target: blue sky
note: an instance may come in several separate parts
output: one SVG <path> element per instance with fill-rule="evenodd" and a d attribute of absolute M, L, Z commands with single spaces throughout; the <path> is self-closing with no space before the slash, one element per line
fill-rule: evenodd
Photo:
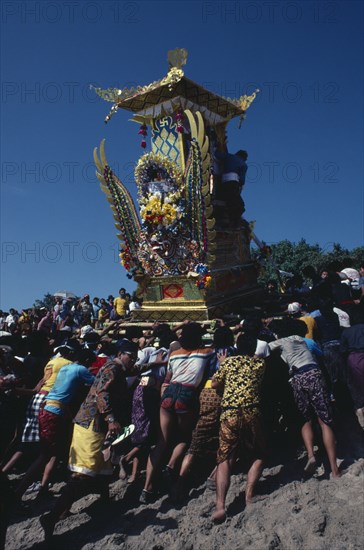
<path fill-rule="evenodd" d="M 1 308 L 30 306 L 36 298 L 60 289 L 100 296 L 115 295 L 121 286 L 134 289 L 118 262 L 116 233 L 110 209 L 95 177 L 91 151 L 105 138 L 108 161 L 134 194 L 133 166 L 142 153 L 136 125 L 129 122 L 130 114 L 119 111 L 106 126 L 103 121 L 111 105 L 100 100 L 88 89 L 91 83 L 104 87 L 146 84 L 165 75 L 167 71 L 167 50 L 183 46 L 190 52 L 184 74 L 215 92 L 237 97 L 257 87 L 261 90 L 240 131 L 236 119 L 229 124 L 229 146 L 232 151 L 242 148 L 249 152 L 249 167 L 244 194 L 247 220 L 256 220 L 256 234 L 269 243 L 304 238 L 329 250 L 334 241 L 351 248 L 363 245 L 363 3 L 358 1 L 311 2 L 307 1 L 192 2 L 44 1 L 2 2 L 1 23 L 1 171 Z"/>

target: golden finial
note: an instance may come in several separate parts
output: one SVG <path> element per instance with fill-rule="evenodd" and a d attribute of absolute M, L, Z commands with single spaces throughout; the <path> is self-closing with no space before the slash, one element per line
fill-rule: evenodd
<path fill-rule="evenodd" d="M 180 70 L 182 66 L 186 64 L 187 60 L 188 53 L 186 49 L 184 48 L 176 48 L 176 49 L 168 51 L 168 57 L 169 69 L 173 68 L 174 67 Z"/>

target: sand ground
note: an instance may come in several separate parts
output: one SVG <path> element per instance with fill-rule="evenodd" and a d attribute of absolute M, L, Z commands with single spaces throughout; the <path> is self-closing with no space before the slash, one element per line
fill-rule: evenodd
<path fill-rule="evenodd" d="M 52 543 L 47 545 L 43 541 L 43 533 L 39 521 L 39 516 L 50 509 L 62 487 L 62 483 L 57 483 L 53 486 L 51 495 L 42 502 L 33 503 L 32 509 L 28 516 L 14 513 L 11 517 L 7 537 L 6 550 L 64 549 L 75 550 L 107 549 L 194 550 L 231 550 L 247 548 L 254 550 L 291 550 L 295 549 L 316 550 L 362 550 L 364 546 L 364 442 L 363 433 L 357 425 L 343 436 L 346 442 L 339 451 L 342 462 L 343 476 L 337 480 L 330 479 L 329 474 L 319 469 L 320 476 L 304 480 L 302 473 L 305 460 L 304 454 L 275 464 L 268 464 L 259 483 L 258 493 L 266 498 L 245 509 L 243 488 L 246 478 L 242 472 L 233 475 L 227 501 L 228 515 L 226 522 L 215 526 L 210 519 L 214 506 L 215 493 L 200 483 L 190 490 L 188 498 L 180 505 L 171 504 L 166 494 L 151 505 L 140 505 L 138 499 L 143 483 L 142 478 L 132 487 L 119 480 L 112 482 L 110 501 L 102 502 L 98 495 L 89 495 L 74 503 L 71 516 L 57 524 Z M 35 495 L 25 497 L 31 500 Z"/>

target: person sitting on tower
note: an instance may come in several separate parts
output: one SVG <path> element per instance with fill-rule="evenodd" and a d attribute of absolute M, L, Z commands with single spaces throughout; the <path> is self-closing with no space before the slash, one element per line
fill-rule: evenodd
<path fill-rule="evenodd" d="M 225 152 L 215 151 L 214 155 L 216 160 L 222 162 L 222 181 L 221 186 L 217 186 L 215 199 L 219 201 L 225 201 L 227 210 L 227 215 L 229 223 L 232 227 L 237 227 L 241 221 L 241 217 L 245 210 L 244 200 L 241 197 L 241 192 L 245 183 L 245 179 L 247 170 L 247 165 L 246 161 L 248 157 L 247 151 L 240 150 L 235 154 L 230 154 L 226 148 Z"/>

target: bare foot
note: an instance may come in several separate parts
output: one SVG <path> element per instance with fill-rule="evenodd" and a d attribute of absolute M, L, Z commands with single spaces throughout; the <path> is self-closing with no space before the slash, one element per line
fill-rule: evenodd
<path fill-rule="evenodd" d="M 120 469 L 119 474 L 119 479 L 124 480 L 126 479 L 127 475 L 124 467 L 124 463 L 125 457 L 123 456 L 122 455 L 119 461 L 119 465 Z"/>
<path fill-rule="evenodd" d="M 223 523 L 226 519 L 226 514 L 224 509 L 216 509 L 216 510 L 212 515 L 212 519 L 214 523 Z"/>
<path fill-rule="evenodd" d="M 136 476 L 134 475 L 130 475 L 128 478 L 127 483 L 129 484 L 131 484 L 135 483 L 136 479 Z"/>
<path fill-rule="evenodd" d="M 246 500 L 246 506 L 249 506 L 256 503 L 261 501 L 266 500 L 267 496 L 265 495 L 258 495 L 254 496 L 246 496 L 245 502 Z"/>
<path fill-rule="evenodd" d="M 313 456 L 309 458 L 304 469 L 305 474 L 308 475 L 312 475 L 315 473 L 317 465 L 316 460 L 314 456 Z"/>
<path fill-rule="evenodd" d="M 333 479 L 337 479 L 341 478 L 342 475 L 340 471 L 338 470 L 336 471 L 331 473 L 330 478 Z"/>

